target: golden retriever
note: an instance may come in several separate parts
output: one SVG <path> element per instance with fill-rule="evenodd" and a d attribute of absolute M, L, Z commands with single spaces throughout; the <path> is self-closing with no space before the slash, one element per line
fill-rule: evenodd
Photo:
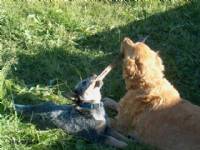
<path fill-rule="evenodd" d="M 127 91 L 124 97 L 120 100 L 119 105 L 117 119 L 115 126 L 122 132 L 127 134 L 131 134 L 142 142 L 153 145 L 163 150 L 200 150 L 200 107 L 197 106 L 181 98 L 178 92 L 164 76 L 163 72 L 164 68 L 162 61 L 158 54 L 152 50 L 145 44 L 142 42 L 134 42 L 128 38 L 125 38 L 121 45 L 121 51 L 123 55 L 123 77 L 125 81 Z"/>

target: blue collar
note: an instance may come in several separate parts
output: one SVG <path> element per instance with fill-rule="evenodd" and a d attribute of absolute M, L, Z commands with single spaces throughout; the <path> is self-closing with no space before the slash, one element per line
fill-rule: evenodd
<path fill-rule="evenodd" d="M 94 103 L 96 104 L 88 103 L 83 103 L 79 104 L 79 108 L 80 107 L 84 109 L 90 109 L 88 110 L 93 109 L 97 109 L 103 107 L 103 103 L 101 102 L 99 103 Z"/>

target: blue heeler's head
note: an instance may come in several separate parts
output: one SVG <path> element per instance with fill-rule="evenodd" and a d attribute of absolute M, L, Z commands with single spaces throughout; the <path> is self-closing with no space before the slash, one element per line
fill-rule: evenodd
<path fill-rule="evenodd" d="M 74 91 L 76 95 L 82 103 L 83 102 L 92 102 L 96 103 L 100 102 L 101 98 L 101 94 L 100 90 L 103 84 L 103 82 L 101 81 L 96 81 L 96 77 L 98 76 L 94 75 L 81 81 L 76 85 Z"/>

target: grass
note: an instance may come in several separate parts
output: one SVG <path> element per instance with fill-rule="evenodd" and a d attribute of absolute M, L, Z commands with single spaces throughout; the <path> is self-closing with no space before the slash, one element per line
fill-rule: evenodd
<path fill-rule="evenodd" d="M 76 83 L 81 79 L 86 77 L 94 73 L 98 73 L 119 53 L 120 43 L 124 36 L 128 36 L 137 41 L 149 35 L 146 43 L 159 52 L 164 61 L 166 77 L 175 85 L 183 97 L 198 105 L 200 105 L 200 43 L 200 2 L 197 0 L 143 0 L 139 1 L 135 0 L 119 1 L 106 0 L 102 1 L 84 0 L 71 1 L 65 0 L 57 1 L 17 0 L 19 1 L 5 0 L 0 0 L 0 149 L 4 150 L 17 149 L 78 149 L 110 150 L 114 148 L 91 143 L 64 133 L 60 129 L 39 130 L 32 124 L 23 122 L 21 118 L 17 116 L 13 109 L 12 104 L 13 100 L 19 103 L 38 103 L 44 101 L 53 101 L 57 103 L 72 103 L 61 95 L 64 93 L 71 91 Z M 124 94 L 124 85 L 121 73 L 121 69 L 117 68 L 109 76 L 106 80 L 103 90 L 103 95 L 119 100 Z M 155 149 L 147 145 L 133 144 L 130 143 L 128 149 L 142 150 Z"/>

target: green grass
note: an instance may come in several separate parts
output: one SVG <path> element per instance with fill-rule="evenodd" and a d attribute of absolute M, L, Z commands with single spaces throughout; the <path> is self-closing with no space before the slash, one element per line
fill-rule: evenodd
<path fill-rule="evenodd" d="M 200 1 L 196 0 L 150 0 L 116 1 L 112 0 L 96 1 L 92 0 L 62 1 L 55 0 L 39 1 L 20 0 L 16 1 L 6 0 L 0 0 L 0 149 L 4 150 L 17 149 L 21 150 L 26 149 L 84 149 L 105 150 L 114 149 L 107 146 L 93 144 L 64 133 L 60 129 L 39 130 L 32 124 L 23 122 L 21 118 L 17 116 L 12 107 L 12 102 L 15 101 L 19 103 L 37 103 L 50 100 L 59 103 L 72 103 L 61 95 L 64 93 L 71 91 L 76 83 L 81 79 L 86 77 L 94 73 L 98 73 L 119 53 L 120 43 L 124 36 L 128 36 L 136 41 L 148 35 L 151 35 L 146 42 L 152 49 L 159 50 L 160 54 L 164 61 L 166 77 L 175 85 L 183 97 L 200 106 L 200 41 Z M 118 100 L 122 97 L 125 91 L 120 66 L 110 74 L 105 82 L 103 90 L 103 95 Z M 134 144 L 130 143 L 128 149 L 143 150 L 154 149 L 146 145 Z"/>

